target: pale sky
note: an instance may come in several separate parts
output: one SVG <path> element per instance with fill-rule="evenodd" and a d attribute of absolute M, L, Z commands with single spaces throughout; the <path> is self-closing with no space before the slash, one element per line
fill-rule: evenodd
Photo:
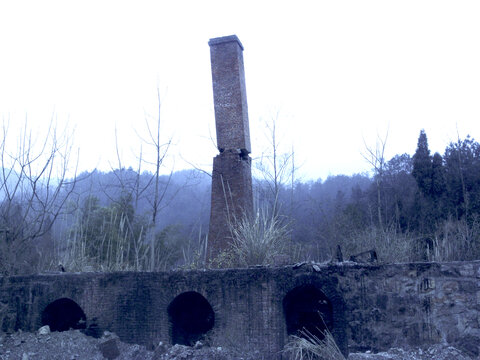
<path fill-rule="evenodd" d="M 480 1 L 386 1 L 118 1 L 12 1 L 0 0 L 0 117 L 14 125 L 23 122 L 27 115 L 30 128 L 42 128 L 55 116 L 58 125 L 75 129 L 74 142 L 80 150 L 80 170 L 107 169 L 116 165 L 115 132 L 116 127 L 123 165 L 135 167 L 140 143 L 137 133 L 145 135 L 145 117 L 157 115 L 157 86 L 161 94 L 163 140 L 172 139 L 169 164 L 176 170 L 192 167 L 182 159 L 208 171 L 217 152 L 212 142 L 215 132 L 209 46 L 209 38 L 236 34 L 243 44 L 253 158 L 269 150 L 264 123 L 275 117 L 283 151 L 294 149 L 296 163 L 301 166 L 297 174 L 306 180 L 367 171 L 371 168 L 361 155 L 366 143 L 374 148 L 377 135 L 383 138 L 388 131 L 386 158 L 406 152 L 413 155 L 420 130 L 425 128 L 431 150 L 442 153 L 449 142 L 469 134 L 480 141 Z M 153 150 L 144 148 L 148 156 Z"/>

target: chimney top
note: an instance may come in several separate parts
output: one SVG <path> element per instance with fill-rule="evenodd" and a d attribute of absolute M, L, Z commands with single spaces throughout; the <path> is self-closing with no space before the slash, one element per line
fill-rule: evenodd
<path fill-rule="evenodd" d="M 231 35 L 229 36 L 219 37 L 210 39 L 208 43 L 210 45 L 208 46 L 216 45 L 224 43 L 233 42 L 237 42 L 241 49 L 244 50 L 242 43 L 240 41 L 236 35 Z"/>

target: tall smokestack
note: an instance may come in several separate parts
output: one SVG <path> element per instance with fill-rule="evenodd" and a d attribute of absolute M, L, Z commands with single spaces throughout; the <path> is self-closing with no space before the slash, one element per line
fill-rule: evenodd
<path fill-rule="evenodd" d="M 208 260 L 213 260 L 220 254 L 230 248 L 231 236 L 231 226 L 235 221 L 247 216 L 253 212 L 253 201 L 250 152 L 251 152 L 243 57 L 243 47 L 237 36 L 233 35 L 209 40 L 211 60 L 217 143 L 220 154 L 215 157 L 213 161 L 211 211 L 207 254 Z"/>

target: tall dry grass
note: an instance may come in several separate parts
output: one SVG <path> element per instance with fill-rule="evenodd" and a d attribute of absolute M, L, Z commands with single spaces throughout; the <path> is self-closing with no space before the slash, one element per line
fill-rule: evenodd
<path fill-rule="evenodd" d="M 130 220 L 123 214 L 117 214 L 112 212 L 109 219 L 105 219 L 103 223 L 111 225 L 101 226 L 98 230 L 98 236 L 94 239 L 91 238 L 88 230 L 88 225 L 84 224 L 77 226 L 67 234 L 66 243 L 60 251 L 57 251 L 57 259 L 61 263 L 70 271 L 138 271 L 145 270 L 148 260 L 148 248 L 144 242 L 144 230 L 142 228 L 137 236 L 132 233 L 127 223 Z"/>
<path fill-rule="evenodd" d="M 338 347 L 331 333 L 327 329 L 323 332 L 324 336 L 323 340 L 305 330 L 301 331 L 299 336 L 292 335 L 289 342 L 285 346 L 283 352 L 289 360 L 346 360 L 346 359 Z"/>
<path fill-rule="evenodd" d="M 433 243 L 431 247 L 427 249 L 428 254 L 428 259 L 432 261 L 462 261 L 480 259 L 480 219 L 474 217 L 469 223 L 466 219 L 457 220 L 449 219 L 444 221 L 437 229 L 433 237 Z"/>
<path fill-rule="evenodd" d="M 278 215 L 272 213 L 263 208 L 257 211 L 254 216 L 244 216 L 240 219 L 232 222 L 230 228 L 232 238 L 231 243 L 232 247 L 231 251 L 235 264 L 231 265 L 243 266 L 260 265 L 267 265 L 275 262 L 275 257 L 285 255 L 287 251 L 290 239 L 289 223 Z"/>
<path fill-rule="evenodd" d="M 193 259 L 186 258 L 185 253 L 193 251 L 187 247 L 191 246 L 179 230 L 173 226 L 164 229 L 155 233 L 154 256 L 151 256 L 151 246 L 147 243 L 145 234 L 146 230 L 144 226 L 131 226 L 129 218 L 122 213 L 111 212 L 101 221 L 101 225 L 95 228 L 95 237 L 91 232 L 91 224 L 79 222 L 71 231 L 67 231 L 65 242 L 56 246 L 56 264 L 61 263 L 69 271 L 166 271 L 185 262 Z M 56 266 L 52 263 L 51 267 Z"/>
<path fill-rule="evenodd" d="M 415 256 L 414 252 L 416 239 L 409 234 L 400 232 L 393 227 L 384 229 L 376 227 L 370 227 L 363 231 L 355 232 L 344 238 L 341 244 L 346 260 L 351 255 L 357 254 L 367 250 L 375 249 L 378 257 L 379 261 L 387 263 L 404 262 L 408 262 L 413 260 Z"/>

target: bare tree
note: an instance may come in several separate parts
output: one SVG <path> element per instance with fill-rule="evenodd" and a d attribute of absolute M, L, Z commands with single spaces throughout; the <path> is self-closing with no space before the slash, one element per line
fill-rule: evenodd
<path fill-rule="evenodd" d="M 174 189 L 170 189 L 173 172 L 172 168 L 168 170 L 168 175 L 162 176 L 162 171 L 166 166 L 165 161 L 172 143 L 172 138 L 162 139 L 161 97 L 159 88 L 157 88 L 157 99 L 158 107 L 156 117 L 145 116 L 145 125 L 147 132 L 147 137 L 137 134 L 142 143 L 142 149 L 141 154 L 143 154 L 143 146 L 153 149 L 153 159 L 147 159 L 141 155 L 139 159 L 139 174 L 142 164 L 154 169 L 153 174 L 145 185 L 137 184 L 137 194 L 143 194 L 153 187 L 153 196 L 149 196 L 147 200 L 150 206 L 149 215 L 149 224 L 146 233 L 146 241 L 149 245 L 150 249 L 150 259 L 148 267 L 150 271 L 158 270 L 161 265 L 159 258 L 160 255 L 156 248 L 156 234 L 159 216 L 160 212 L 167 207 L 183 186 Z M 152 192 L 148 191 L 149 195 Z M 153 121 L 148 120 L 153 119 Z"/>
<path fill-rule="evenodd" d="M 294 159 L 294 149 L 292 145 L 291 152 L 281 152 L 281 143 L 278 134 L 277 124 L 279 114 L 277 113 L 270 121 L 265 123 L 266 127 L 266 136 L 269 142 L 269 148 L 261 154 L 260 158 L 256 158 L 256 168 L 260 174 L 266 187 L 267 194 L 263 194 L 269 203 L 273 215 L 278 215 L 279 209 L 279 197 L 282 187 L 290 183 L 291 188 L 292 202 L 293 200 L 293 190 L 295 179 L 295 175 L 296 171 Z"/>
<path fill-rule="evenodd" d="M 26 121 L 18 136 L 9 136 L 9 125 L 4 122 L 2 126 L 2 139 L 0 143 L 0 232 L 2 236 L 0 240 L 0 271 L 12 273 L 24 272 L 29 266 L 31 271 L 36 269 L 31 268 L 33 261 L 26 256 L 38 256 L 42 250 L 38 245 L 38 241 L 50 231 L 56 219 L 60 216 L 67 200 L 74 190 L 76 182 L 76 167 L 70 173 L 71 136 L 64 131 L 59 133 L 55 124 L 51 121 L 43 138 L 34 137 Z M 16 139 L 15 150 L 9 139 Z"/>
<path fill-rule="evenodd" d="M 160 189 L 160 170 L 163 164 L 169 148 L 171 144 L 171 139 L 161 144 L 161 102 L 159 89 L 157 89 L 158 112 L 155 127 L 153 130 L 148 121 L 145 121 L 149 136 L 149 138 L 144 142 L 154 148 L 155 152 L 155 158 L 154 162 L 149 164 L 154 165 L 155 170 L 152 178 L 154 189 L 154 195 L 150 202 L 151 206 L 151 219 L 149 228 L 147 231 L 147 240 L 150 245 L 150 269 L 151 271 L 155 270 L 155 232 L 157 223 L 157 219 L 161 204 L 164 198 L 173 173 L 172 170 L 163 189 Z"/>
<path fill-rule="evenodd" d="M 140 142 L 139 152 L 136 153 L 137 163 L 135 170 L 131 168 L 126 169 L 122 157 L 117 127 L 115 130 L 116 162 L 111 163 L 111 173 L 114 177 L 114 181 L 106 177 L 106 183 L 100 185 L 103 194 L 110 204 L 105 210 L 108 215 L 112 212 L 120 221 L 116 228 L 106 234 L 99 234 L 99 241 L 114 244 L 120 253 L 123 263 L 114 264 L 114 269 L 157 270 L 170 264 L 169 254 L 163 253 L 162 246 L 166 236 L 174 236 L 169 232 L 160 233 L 158 229 L 161 211 L 167 207 L 183 186 L 172 186 L 173 170 L 167 168 L 165 161 L 172 142 L 172 138 L 164 138 L 161 114 L 160 92 L 157 87 L 158 104 L 157 115 L 145 115 L 145 128 L 143 132 L 135 130 Z M 100 267 L 106 266 L 110 268 L 108 264 L 102 262 L 101 255 L 87 260 L 95 266 Z M 95 216 L 104 216 L 102 210 L 96 214 L 92 214 L 94 220 L 98 220 Z M 88 207 L 81 208 L 77 206 L 78 211 L 89 211 Z"/>
<path fill-rule="evenodd" d="M 383 139 L 378 134 L 377 137 L 376 144 L 374 149 L 368 146 L 364 140 L 365 152 L 361 154 L 365 160 L 373 167 L 374 173 L 374 180 L 376 184 L 377 194 L 377 211 L 378 223 L 381 230 L 384 228 L 384 223 L 382 213 L 382 198 L 381 193 L 382 185 L 384 178 L 384 174 L 386 162 L 385 157 L 385 150 L 387 142 L 388 136 L 388 130 Z"/>

